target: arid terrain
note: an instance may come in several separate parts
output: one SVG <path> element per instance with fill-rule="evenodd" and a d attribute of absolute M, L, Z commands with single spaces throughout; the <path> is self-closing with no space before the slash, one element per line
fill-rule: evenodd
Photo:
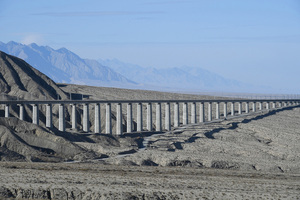
<path fill-rule="evenodd" d="M 288 109 L 259 113 L 247 116 L 225 120 L 221 122 L 191 125 L 165 133 L 149 135 L 145 134 L 140 136 L 144 139 L 144 146 L 135 145 L 131 146 L 125 145 L 113 145 L 109 148 L 103 149 L 101 143 L 89 145 L 83 142 L 74 143 L 85 148 L 98 149 L 110 157 L 87 160 L 83 162 L 51 163 L 21 162 L 0 162 L 0 195 L 4 198 L 49 199 L 300 199 L 300 146 L 298 142 L 300 138 L 299 120 L 300 107 Z"/>
<path fill-rule="evenodd" d="M 58 107 L 53 105 L 53 128 L 45 128 L 45 108 L 40 105 L 40 125 L 31 124 L 32 109 L 29 105 L 25 107 L 25 120 L 18 120 L 18 106 L 11 106 L 10 117 L 4 117 L 3 105 L 0 106 L 0 199 L 164 199 L 300 199 L 300 107 L 298 106 L 266 110 L 234 117 L 229 116 L 225 119 L 209 122 L 185 125 L 170 131 L 156 132 L 148 131 L 129 133 L 119 136 L 93 133 L 93 107 L 90 105 L 90 132 L 82 132 L 82 105 L 77 105 L 78 119 L 78 130 L 72 130 L 70 124 L 70 106 L 66 104 L 66 131 L 62 132 L 57 129 L 58 121 Z M 61 98 L 66 99 L 73 95 L 91 99 L 107 100 L 126 99 L 130 100 L 153 99 L 212 99 L 217 97 L 149 91 L 91 87 L 77 85 L 57 84 L 21 60 L 1 52 L 0 57 L 0 89 L 5 98 L 42 99 L 55 99 L 59 93 Z M 113 133 L 115 126 L 115 105 L 112 105 L 112 117 Z M 104 106 L 101 106 L 101 119 L 105 117 Z M 133 116 L 136 116 L 136 105 L 133 105 Z M 100 128 L 104 131 L 104 119 Z M 124 114 L 122 125 L 126 126 Z M 182 106 L 180 112 L 182 123 Z M 123 108 L 125 115 L 127 109 Z M 135 124 L 137 119 L 133 118 Z"/>

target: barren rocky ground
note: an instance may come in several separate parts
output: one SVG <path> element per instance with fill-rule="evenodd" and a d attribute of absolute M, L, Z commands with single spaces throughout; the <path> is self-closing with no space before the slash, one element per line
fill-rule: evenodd
<path fill-rule="evenodd" d="M 166 167 L 124 166 L 96 164 L 62 164 L 26 163 L 1 163 L 1 180 L 0 193 L 3 198 L 52 199 L 299 199 L 299 174 L 248 172 L 230 170 L 172 167 Z"/>
<path fill-rule="evenodd" d="M 298 142 L 300 138 L 299 120 L 300 107 L 290 109 L 276 110 L 254 114 L 213 123 L 190 125 L 165 133 L 145 136 L 144 142 L 145 148 L 131 147 L 104 149 L 110 157 L 88 160 L 83 162 L 59 163 L 0 162 L 0 194 L 3 198 L 52 199 L 300 199 L 300 146 Z M 124 156 L 123 152 L 131 148 L 136 151 L 129 151 Z M 88 145 L 84 148 L 96 148 Z M 78 146 L 86 146 L 83 142 Z"/>

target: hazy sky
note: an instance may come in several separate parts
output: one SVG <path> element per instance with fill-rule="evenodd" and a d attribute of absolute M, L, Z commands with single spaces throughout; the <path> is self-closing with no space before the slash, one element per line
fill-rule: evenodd
<path fill-rule="evenodd" d="M 177 67 L 185 65 L 204 68 L 230 78 L 256 84 L 273 85 L 277 87 L 290 88 L 300 91 L 300 0 L 62 0 L 0 0 L 0 41 L 7 42 L 11 40 L 27 44 L 34 42 L 40 45 L 47 45 L 56 49 L 65 47 L 73 51 L 82 57 L 96 59 L 117 58 L 123 61 L 143 66 L 162 67 Z"/>

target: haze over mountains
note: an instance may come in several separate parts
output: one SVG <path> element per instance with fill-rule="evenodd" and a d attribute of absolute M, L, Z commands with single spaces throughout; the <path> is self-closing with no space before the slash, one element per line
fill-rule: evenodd
<path fill-rule="evenodd" d="M 153 67 L 142 67 L 137 65 L 126 63 L 116 59 L 110 60 L 100 60 L 83 59 L 74 53 L 65 48 L 61 48 L 56 50 L 48 46 L 39 46 L 34 43 L 27 45 L 11 41 L 5 44 L 0 41 L 0 50 L 25 60 L 31 65 L 57 82 L 62 83 L 83 84 L 83 85 L 115 87 L 137 89 L 165 90 L 174 91 L 205 92 L 209 91 L 218 92 L 262 92 L 262 88 L 255 87 L 241 82 L 225 78 L 215 73 L 199 68 L 183 66 L 185 67 L 166 68 L 160 69 Z"/>
<path fill-rule="evenodd" d="M 70 51 L 65 48 L 61 48 L 57 50 L 55 50 L 47 46 L 39 46 L 34 43 L 28 45 L 24 45 L 19 43 L 13 42 L 9 42 L 6 44 L 0 42 L 0 50 L 20 58 L 24 60 L 37 69 L 43 73 L 47 75 L 56 82 L 65 83 L 81 84 L 103 86 L 111 86 L 123 84 L 136 84 L 123 76 L 107 67 L 104 66 L 93 60 L 85 59 L 80 58 L 79 56 Z"/>
<path fill-rule="evenodd" d="M 142 66 L 126 63 L 125 63 L 116 59 L 108 60 L 110 59 L 104 60 L 99 59 L 98 61 L 103 65 L 107 66 L 120 73 L 129 79 L 139 83 L 142 83 L 149 87 L 154 86 L 162 86 L 167 87 L 171 90 L 186 91 L 193 91 L 197 92 L 210 91 L 219 91 L 217 92 L 226 91 L 237 92 L 242 90 L 248 87 L 248 92 L 252 86 L 246 84 L 241 82 L 225 78 L 217 74 L 201 68 L 190 67 L 186 66 L 181 67 L 165 68 L 160 69 L 152 67 L 140 67 Z"/>

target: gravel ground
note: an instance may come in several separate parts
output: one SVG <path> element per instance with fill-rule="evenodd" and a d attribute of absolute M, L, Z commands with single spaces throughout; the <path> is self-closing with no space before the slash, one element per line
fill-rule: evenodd
<path fill-rule="evenodd" d="M 0 162 L 0 194 L 3 198 L 52 199 L 300 199 L 300 146 L 298 142 L 300 138 L 300 108 L 296 108 L 257 113 L 252 115 L 224 120 L 219 122 L 191 125 L 163 134 L 153 135 L 146 139 L 147 147 L 127 155 L 112 156 L 106 159 L 91 161 L 87 163 L 32 163 Z"/>

